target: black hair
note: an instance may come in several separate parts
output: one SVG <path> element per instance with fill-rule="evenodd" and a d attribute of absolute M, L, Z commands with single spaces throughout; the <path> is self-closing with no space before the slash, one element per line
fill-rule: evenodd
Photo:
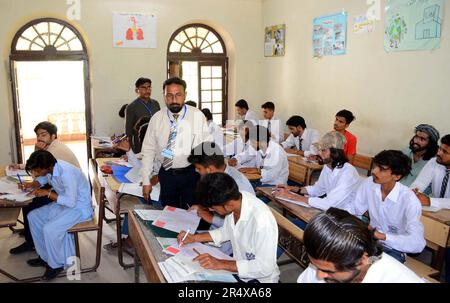
<path fill-rule="evenodd" d="M 299 127 L 299 126 L 303 128 L 304 129 L 306 129 L 306 123 L 303 117 L 297 115 L 289 118 L 286 123 L 287 126 Z"/>
<path fill-rule="evenodd" d="M 165 90 L 166 86 L 173 85 L 173 84 L 182 86 L 185 92 L 187 87 L 187 86 L 186 82 L 182 79 L 178 77 L 174 77 L 169 79 L 168 79 L 164 81 L 163 86 L 163 90 Z"/>
<path fill-rule="evenodd" d="M 48 169 L 56 164 L 57 162 L 56 158 L 49 152 L 45 150 L 38 150 L 34 152 L 30 155 L 30 156 L 26 163 L 25 170 L 30 174 L 32 170 L 37 169 Z"/>
<path fill-rule="evenodd" d="M 343 209 L 329 208 L 326 212 L 320 213 L 311 220 L 306 227 L 304 234 L 304 244 L 308 255 L 313 258 L 319 260 L 333 263 L 338 271 L 343 271 L 354 270 L 358 265 L 365 252 L 370 257 L 379 257 L 382 253 L 382 249 L 378 242 L 374 237 L 374 232 L 369 230 L 367 225 L 359 219 Z"/>
<path fill-rule="evenodd" d="M 129 104 L 126 104 L 122 105 L 122 106 L 119 111 L 119 117 L 124 118 L 125 118 L 126 110 L 126 109 L 128 105 Z"/>
<path fill-rule="evenodd" d="M 345 154 L 343 149 L 330 148 L 330 156 L 332 160 L 332 161 L 331 165 L 333 169 L 336 168 L 342 168 L 348 161 L 348 159 L 346 155 Z"/>
<path fill-rule="evenodd" d="M 261 108 L 266 109 L 268 109 L 274 111 L 275 109 L 275 105 L 274 103 L 269 101 L 270 102 L 265 102 L 261 107 Z"/>
<path fill-rule="evenodd" d="M 201 178 L 197 185 L 196 192 L 197 202 L 201 205 L 205 207 L 209 208 L 213 206 L 218 206 L 223 205 L 228 202 L 232 200 L 237 200 L 241 199 L 242 195 L 239 191 L 238 186 L 232 177 L 227 174 L 223 173 L 215 173 L 211 174 L 208 174 Z"/>
<path fill-rule="evenodd" d="M 193 107 L 197 107 L 197 103 L 195 101 L 189 100 L 190 101 L 186 101 L 185 104 Z"/>
<path fill-rule="evenodd" d="M 446 145 L 449 146 L 450 146 L 450 134 L 448 134 L 441 138 L 441 143 Z"/>
<path fill-rule="evenodd" d="M 55 135 L 57 138 L 57 127 L 56 125 L 52 123 L 47 121 L 44 121 L 39 123 L 35 126 L 34 131 L 37 134 L 38 129 L 43 129 L 47 131 L 50 135 Z"/>
<path fill-rule="evenodd" d="M 219 146 L 218 146 L 213 142 L 204 142 L 193 148 L 188 158 L 188 162 L 192 164 L 198 164 L 206 167 L 211 165 L 217 168 L 225 167 L 225 162 L 223 153 Z"/>
<path fill-rule="evenodd" d="M 201 110 L 206 118 L 207 121 L 213 120 L 213 116 L 211 112 L 208 108 L 205 108 Z"/>
<path fill-rule="evenodd" d="M 356 119 L 352 112 L 348 110 L 345 109 L 340 111 L 336 114 L 336 117 L 341 117 L 345 118 L 346 122 L 348 125 L 354 121 Z"/>
<path fill-rule="evenodd" d="M 238 126 L 238 130 L 245 129 L 245 141 L 246 143 L 249 139 L 249 132 L 250 128 L 254 126 L 253 122 L 250 120 L 244 120 L 240 122 Z"/>
<path fill-rule="evenodd" d="M 271 135 L 268 129 L 268 128 L 265 127 L 260 125 L 254 125 L 250 127 L 249 128 L 249 139 L 260 142 L 265 142 L 269 143 L 271 138 Z"/>
<path fill-rule="evenodd" d="M 142 77 L 140 77 L 140 78 L 136 80 L 135 85 L 136 88 L 138 88 L 143 85 L 143 84 L 148 83 L 151 85 L 152 83 L 151 79 Z"/>
<path fill-rule="evenodd" d="M 235 104 L 235 107 L 243 108 L 247 110 L 249 109 L 249 107 L 247 101 L 243 99 L 238 100 Z"/>
<path fill-rule="evenodd" d="M 391 170 L 393 175 L 397 175 L 402 177 L 409 175 L 411 171 L 411 159 L 402 152 L 397 150 L 384 150 L 376 155 L 373 159 L 373 164 L 377 166 L 387 166 Z"/>

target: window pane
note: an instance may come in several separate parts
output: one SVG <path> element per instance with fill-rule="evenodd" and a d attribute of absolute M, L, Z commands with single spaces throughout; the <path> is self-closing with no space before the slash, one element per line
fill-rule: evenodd
<path fill-rule="evenodd" d="M 33 26 L 36 28 L 36 29 L 41 35 L 48 32 L 49 30 L 48 25 L 49 27 L 48 22 L 42 22 L 36 25 Z"/>
<path fill-rule="evenodd" d="M 216 42 L 216 43 L 212 45 L 213 52 L 216 53 L 223 53 L 223 49 L 220 43 L 221 42 Z"/>
<path fill-rule="evenodd" d="M 196 36 L 196 29 L 194 27 L 190 27 L 190 28 L 185 29 L 185 31 L 187 34 L 189 38 L 194 38 L 192 37 Z"/>
<path fill-rule="evenodd" d="M 203 49 L 202 52 L 205 53 L 213 53 L 213 51 L 211 47 L 207 47 Z"/>
<path fill-rule="evenodd" d="M 183 79 L 186 81 L 187 85 L 187 93 L 186 100 L 190 100 L 198 102 L 199 97 L 198 88 L 198 62 L 184 61 L 182 63 Z"/>
<path fill-rule="evenodd" d="M 39 51 L 43 50 L 43 47 L 39 45 L 35 44 L 37 43 L 32 43 L 31 46 L 31 50 L 34 51 Z"/>
<path fill-rule="evenodd" d="M 220 90 L 218 91 L 213 91 L 212 93 L 213 97 L 213 101 L 222 101 L 222 91 Z"/>
<path fill-rule="evenodd" d="M 221 78 L 222 76 L 222 67 L 220 66 L 216 66 L 212 67 L 212 77 L 215 78 Z"/>
<path fill-rule="evenodd" d="M 213 44 L 214 42 L 218 41 L 218 38 L 211 32 L 209 32 L 206 38 L 206 40 L 207 40 L 209 44 Z"/>
<path fill-rule="evenodd" d="M 213 120 L 216 124 L 221 125 L 222 125 L 222 114 L 214 114 L 213 116 Z"/>
<path fill-rule="evenodd" d="M 209 102 L 212 101 L 211 98 L 211 91 L 202 91 L 202 105 L 204 101 L 205 102 Z"/>
<path fill-rule="evenodd" d="M 56 49 L 59 51 L 69 51 L 68 45 L 66 44 L 64 44 L 60 46 Z"/>
<path fill-rule="evenodd" d="M 198 29 L 197 27 L 197 36 L 203 38 L 205 38 L 209 31 L 207 29 L 199 27 Z"/>
<path fill-rule="evenodd" d="M 76 36 L 70 29 L 66 27 L 63 31 L 61 35 L 61 37 L 65 39 L 67 41 L 71 39 L 75 36 Z"/>
<path fill-rule="evenodd" d="M 204 78 L 211 78 L 211 66 L 202 66 L 201 69 L 201 77 Z"/>
<path fill-rule="evenodd" d="M 211 80 L 209 79 L 202 79 L 201 82 L 201 89 L 204 90 L 210 90 L 211 88 Z"/>
<path fill-rule="evenodd" d="M 203 41 L 202 39 L 198 38 L 194 39 L 196 40 L 196 47 L 200 47 Z"/>
<path fill-rule="evenodd" d="M 213 79 L 212 82 L 212 89 L 216 89 L 221 90 L 222 88 L 222 79 Z"/>
<path fill-rule="evenodd" d="M 22 38 L 19 38 L 16 45 L 16 50 L 29 50 L 30 42 Z"/>
<path fill-rule="evenodd" d="M 69 43 L 69 45 L 71 50 L 74 51 L 79 51 L 83 50 L 83 48 L 81 42 L 80 43 L 79 39 L 75 39 L 73 40 Z"/>
<path fill-rule="evenodd" d="M 175 38 L 176 40 L 182 44 L 187 40 L 188 40 L 188 39 L 185 33 L 184 32 L 184 31 L 180 32 Z"/>
<path fill-rule="evenodd" d="M 214 104 L 213 102 L 213 107 L 212 112 L 215 113 L 222 113 L 222 103 L 220 102 L 215 102 Z"/>
<path fill-rule="evenodd" d="M 209 109 L 211 112 L 212 104 L 207 102 L 206 102 L 202 102 L 202 109 Z"/>
<path fill-rule="evenodd" d="M 32 27 L 29 27 L 28 29 L 23 32 L 21 36 L 22 36 L 28 39 L 33 40 L 37 35 L 35 31 Z"/>
<path fill-rule="evenodd" d="M 173 52 L 180 52 L 181 50 L 181 44 L 176 41 L 174 41 L 171 43 L 170 50 L 168 51 Z"/>
<path fill-rule="evenodd" d="M 50 38 L 50 45 L 54 45 L 55 42 L 57 37 L 58 37 L 58 34 L 56 33 L 51 33 Z"/>
<path fill-rule="evenodd" d="M 191 51 L 191 49 L 190 49 L 185 46 L 183 46 L 181 50 L 181 52 L 186 53 L 190 53 Z"/>
<path fill-rule="evenodd" d="M 50 25 L 50 32 L 55 34 L 58 35 L 61 31 L 63 27 L 63 25 L 53 22 L 51 22 Z"/>

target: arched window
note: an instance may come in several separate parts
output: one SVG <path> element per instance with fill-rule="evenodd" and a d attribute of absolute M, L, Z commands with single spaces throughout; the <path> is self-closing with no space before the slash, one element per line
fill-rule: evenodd
<path fill-rule="evenodd" d="M 53 18 L 44 18 L 31 21 L 20 28 L 14 37 L 11 45 L 10 64 L 13 96 L 15 125 L 18 160 L 27 160 L 23 158 L 27 153 L 27 146 L 32 144 L 28 141 L 36 141 L 33 137 L 34 133 L 29 128 L 35 119 L 47 120 L 54 123 L 58 126 L 58 138 L 63 141 L 77 142 L 86 141 L 88 156 L 90 152 L 90 141 L 87 135 L 92 133 L 91 120 L 90 97 L 89 64 L 85 42 L 77 29 L 67 22 Z M 35 104 L 41 104 L 40 109 L 34 108 Z M 64 107 L 60 104 L 71 104 Z M 67 118 L 62 119 L 58 118 L 63 116 Z"/>
<path fill-rule="evenodd" d="M 191 100 L 197 102 L 199 109 L 207 108 L 211 110 L 215 122 L 219 124 L 223 125 L 227 119 L 228 95 L 227 88 L 228 84 L 227 73 L 228 58 L 224 41 L 214 29 L 206 25 L 200 24 L 189 24 L 177 30 L 172 36 L 169 42 L 167 55 L 168 61 L 168 77 L 178 76 L 184 79 L 188 85 L 188 90 L 187 100 Z"/>

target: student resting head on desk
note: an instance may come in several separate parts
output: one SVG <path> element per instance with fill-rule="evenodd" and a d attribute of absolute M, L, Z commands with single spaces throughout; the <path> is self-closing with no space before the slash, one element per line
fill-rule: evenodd
<path fill-rule="evenodd" d="M 186 244 L 197 242 L 213 242 L 218 245 L 226 241 L 231 241 L 234 261 L 219 260 L 207 254 L 203 254 L 195 258 L 204 269 L 221 270 L 226 270 L 237 273 L 239 279 L 245 282 L 254 282 L 277 283 L 280 273 L 277 264 L 276 256 L 278 240 L 278 227 L 275 219 L 268 206 L 253 195 L 246 192 L 240 192 L 234 179 L 225 173 L 213 173 L 205 176 L 200 179 L 196 190 L 197 202 L 204 207 L 208 208 L 225 217 L 223 226 L 217 229 L 198 234 L 189 234 L 185 237 L 186 232 L 182 231 L 178 236 L 178 242 Z"/>
<path fill-rule="evenodd" d="M 374 236 L 372 231 L 368 229 L 366 224 L 346 211 L 331 207 L 327 212 L 322 213 L 313 218 L 305 229 L 304 238 L 304 244 L 311 264 L 300 275 L 297 282 L 302 283 L 417 283 L 425 282 L 408 268 L 390 256 L 384 253 Z"/>

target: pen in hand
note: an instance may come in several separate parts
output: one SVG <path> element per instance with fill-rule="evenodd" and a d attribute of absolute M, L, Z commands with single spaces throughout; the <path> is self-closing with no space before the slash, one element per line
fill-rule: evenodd
<path fill-rule="evenodd" d="M 23 192 L 26 192 L 26 190 L 19 174 L 17 174 L 18 179 L 21 185 Z"/>
<path fill-rule="evenodd" d="M 190 231 L 190 229 L 188 229 L 182 239 L 179 246 L 181 247 L 186 239 Z"/>

